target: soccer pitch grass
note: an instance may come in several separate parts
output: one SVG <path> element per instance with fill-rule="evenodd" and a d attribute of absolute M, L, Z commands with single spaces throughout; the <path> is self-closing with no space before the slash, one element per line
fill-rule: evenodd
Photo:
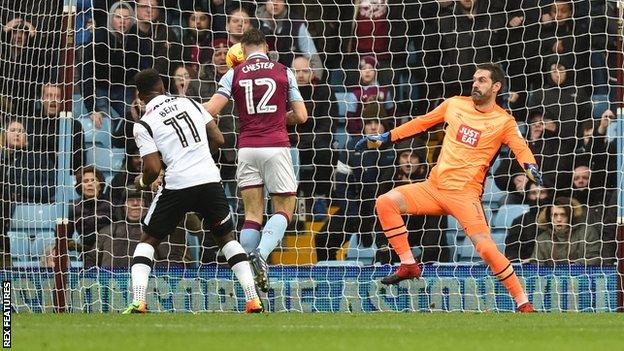
<path fill-rule="evenodd" d="M 529 315 L 506 313 L 373 313 L 368 314 L 286 313 L 251 315 L 224 313 L 156 313 L 144 315 L 95 314 L 14 314 L 12 322 L 12 345 L 15 350 L 178 350 L 186 351 L 195 350 L 397 350 L 518 350 L 524 351 L 543 350 L 622 350 L 624 346 L 624 314 L 542 313 Z"/>

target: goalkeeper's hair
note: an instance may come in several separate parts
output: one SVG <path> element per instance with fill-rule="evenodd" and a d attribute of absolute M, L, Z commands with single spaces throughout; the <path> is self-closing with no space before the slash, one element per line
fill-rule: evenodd
<path fill-rule="evenodd" d="M 252 28 L 246 31 L 245 31 L 241 38 L 241 44 L 244 45 L 248 45 L 261 46 L 265 44 L 266 44 L 266 39 L 264 34 L 260 29 L 254 28 Z"/>
<path fill-rule="evenodd" d="M 498 82 L 501 84 L 501 88 L 499 92 L 505 88 L 505 73 L 499 64 L 491 63 L 485 63 L 477 65 L 477 70 L 485 70 L 489 71 L 493 84 Z"/>
<path fill-rule="evenodd" d="M 150 68 L 141 71 L 134 76 L 134 78 L 137 90 L 139 93 L 144 95 L 153 92 L 157 91 L 159 84 L 163 84 L 160 74 L 157 70 Z"/>

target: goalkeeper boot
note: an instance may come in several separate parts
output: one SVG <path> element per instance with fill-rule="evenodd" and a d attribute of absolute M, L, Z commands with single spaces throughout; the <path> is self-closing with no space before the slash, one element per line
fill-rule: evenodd
<path fill-rule="evenodd" d="M 255 298 L 246 302 L 246 313 L 259 313 L 263 312 L 263 307 L 260 298 Z"/>
<path fill-rule="evenodd" d="M 256 286 L 262 291 L 266 293 L 269 289 L 268 269 L 268 265 L 264 259 L 261 255 L 259 249 L 254 249 L 249 255 L 249 259 L 254 273 Z"/>
<path fill-rule="evenodd" d="M 121 313 L 124 314 L 143 313 L 147 313 L 147 307 L 145 302 L 143 301 L 134 301 L 127 307 L 128 308 Z"/>
<path fill-rule="evenodd" d="M 527 302 L 517 307 L 517 312 L 520 313 L 535 313 L 536 311 L 530 302 Z"/>
<path fill-rule="evenodd" d="M 409 279 L 420 278 L 422 272 L 417 262 L 412 264 L 401 264 L 395 273 L 392 274 L 381 279 L 382 284 L 391 285 L 396 284 L 403 280 Z"/>

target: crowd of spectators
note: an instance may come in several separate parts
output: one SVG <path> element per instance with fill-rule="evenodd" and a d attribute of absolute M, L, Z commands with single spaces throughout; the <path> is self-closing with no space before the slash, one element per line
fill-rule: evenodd
<path fill-rule="evenodd" d="M 494 1 L 482 0 L 392 2 L 385 0 L 361 0 L 351 7 L 324 0 L 313 4 L 281 0 L 242 2 L 218 0 L 137 0 L 133 1 L 81 0 L 77 19 L 73 90 L 86 110 L 72 122 L 71 169 L 79 195 L 69 208 L 70 222 L 86 268 L 96 265 L 126 266 L 139 234 L 139 222 L 150 199 L 129 189 L 141 166 L 131 128 L 145 110 L 132 83 L 135 72 L 154 66 L 165 78 L 169 93 L 205 102 L 215 93 L 219 79 L 226 73 L 225 54 L 247 28 L 258 27 L 267 35 L 270 56 L 293 70 L 311 118 L 304 124 L 289 128 L 291 144 L 298 157 L 299 196 L 305 203 L 306 220 L 326 221 L 315 240 L 318 260 L 334 260 L 353 234 L 362 246 L 378 248 L 376 262 L 394 262 L 374 212 L 374 199 L 396 185 L 423 180 L 436 161 L 440 137 L 432 132 L 408 143 L 373 151 L 355 152 L 352 146 L 362 135 L 386 131 L 434 108 L 446 97 L 470 92 L 475 64 L 498 61 L 510 79 L 498 102 L 516 119 L 544 173 L 544 188 L 530 183 L 508 149 L 503 148 L 491 172 L 495 185 L 506 194 L 491 207 L 528 204 L 528 212 L 511 220 L 506 240 L 506 256 L 517 262 L 612 264 L 615 254 L 615 202 L 617 151 L 611 132 L 615 114 L 611 102 L 615 102 L 615 71 L 608 68 L 614 60 L 616 11 L 613 2 L 553 0 Z M 61 59 L 60 15 L 54 25 L 17 12 L 3 13 L 0 37 L 0 112 L 2 119 L 0 158 L 3 246 L 8 251 L 7 230 L 16 203 L 48 203 L 54 201 L 61 114 L 68 106 Z M 422 262 L 453 260 L 445 235 L 446 217 L 409 218 L 410 243 L 420 248 Z M 226 143 L 215 155 L 233 209 L 240 212 L 235 179 L 237 113 L 232 103 L 219 118 L 219 125 Z M 125 149 L 126 157 L 123 169 L 100 169 L 87 162 L 83 125 L 78 119 L 90 119 L 95 129 L 109 128 L 112 147 Z M 173 237 L 159 258 L 185 265 L 184 230 Z M 204 250 L 201 262 L 215 261 L 216 251 Z M 198 241 L 213 246 L 201 232 Z M 186 218 L 187 230 L 193 228 L 193 219 Z"/>

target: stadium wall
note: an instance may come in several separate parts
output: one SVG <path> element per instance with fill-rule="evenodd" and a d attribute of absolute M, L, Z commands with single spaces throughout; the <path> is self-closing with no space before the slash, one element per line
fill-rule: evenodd
<path fill-rule="evenodd" d="M 299 266 L 295 267 L 277 266 L 271 271 L 272 287 L 265 300 L 270 312 L 365 312 L 388 311 L 406 312 L 455 311 L 514 311 L 514 302 L 504 291 L 504 287 L 489 274 L 486 267 L 481 265 L 427 265 L 423 279 L 404 282 L 398 286 L 386 287 L 377 280 L 390 272 L 391 266 L 371 267 L 344 266 L 340 267 Z M 12 278 L 14 307 L 19 312 L 53 312 L 58 309 L 81 313 L 116 312 L 122 310 L 130 300 L 130 275 L 126 270 L 112 271 L 94 268 L 86 271 L 72 269 L 66 273 L 67 281 L 65 299 L 67 306 L 57 306 L 53 299 L 54 273 L 50 270 L 26 269 L 2 272 Z M 617 310 L 618 277 L 615 267 L 589 267 L 575 266 L 551 268 L 527 265 L 515 267 L 536 309 L 547 312 L 565 311 L 594 312 L 613 312 Z M 237 312 L 245 311 L 244 293 L 226 267 L 210 266 L 199 270 L 157 270 L 151 278 L 147 304 L 156 312 L 210 312 L 214 311 Z"/>

